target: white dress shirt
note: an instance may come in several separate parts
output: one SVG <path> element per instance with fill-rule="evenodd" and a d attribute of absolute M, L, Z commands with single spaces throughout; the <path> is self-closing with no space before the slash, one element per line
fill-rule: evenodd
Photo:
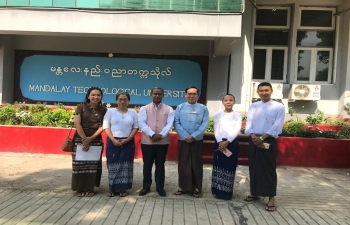
<path fill-rule="evenodd" d="M 233 112 L 227 113 L 226 113 L 222 111 L 221 112 L 217 112 L 214 116 L 214 134 L 217 142 L 221 142 L 223 138 L 225 138 L 230 142 L 231 142 L 237 137 L 240 132 L 242 121 L 242 117 L 240 113 L 232 111 Z"/>
<path fill-rule="evenodd" d="M 250 107 L 248 111 L 246 127 L 245 134 L 249 136 L 251 134 L 262 135 L 266 133 L 275 138 L 278 138 L 278 136 L 282 131 L 285 115 L 285 109 L 284 105 L 274 100 L 271 100 L 265 103 L 261 101 L 253 103 Z"/>

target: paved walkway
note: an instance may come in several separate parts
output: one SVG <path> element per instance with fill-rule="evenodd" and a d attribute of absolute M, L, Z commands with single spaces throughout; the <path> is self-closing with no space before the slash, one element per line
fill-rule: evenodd
<path fill-rule="evenodd" d="M 110 198 L 105 195 L 107 189 L 107 171 L 105 167 L 101 187 L 97 190 L 97 194 L 91 198 L 74 196 L 74 192 L 70 191 L 70 157 L 59 155 L 40 155 L 28 154 L 0 153 L 1 162 L 0 169 L 0 224 L 108 224 L 198 224 L 202 225 L 209 224 L 292 224 L 350 224 L 350 169 L 331 169 L 278 167 L 278 195 L 276 199 L 277 211 L 272 213 L 265 211 L 266 199 L 251 203 L 247 203 L 242 200 L 248 193 L 249 187 L 248 167 L 240 165 L 237 169 L 234 191 L 234 198 L 230 201 L 217 200 L 210 194 L 211 165 L 204 165 L 204 196 L 198 199 L 189 195 L 175 196 L 171 193 L 177 190 L 177 162 L 166 162 L 166 184 L 167 198 L 159 197 L 152 185 L 152 192 L 143 197 L 138 196 L 142 182 L 142 160 L 135 160 L 134 187 L 130 191 L 130 195 L 124 198 L 116 197 Z M 36 167 L 28 172 L 28 166 L 34 163 Z"/>

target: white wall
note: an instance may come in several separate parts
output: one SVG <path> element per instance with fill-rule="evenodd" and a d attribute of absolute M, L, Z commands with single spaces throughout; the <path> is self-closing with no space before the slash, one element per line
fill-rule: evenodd
<path fill-rule="evenodd" d="M 25 35 L 16 35 L 14 39 L 14 45 L 15 49 L 24 50 L 39 50 L 62 51 L 85 52 L 106 52 L 107 55 L 110 52 L 115 53 L 138 54 L 172 55 L 196 55 L 205 56 L 209 54 L 209 41 L 203 40 L 183 40 L 149 39 L 127 38 L 96 37 L 57 36 L 47 36 Z"/>
<path fill-rule="evenodd" d="M 221 103 L 221 99 L 227 92 L 228 66 L 229 68 L 229 57 L 217 57 L 210 56 L 209 59 L 209 66 L 207 86 L 207 106 L 211 115 L 212 115 L 219 110 L 222 104 Z"/>
<path fill-rule="evenodd" d="M 284 97 L 283 102 L 286 107 L 292 107 L 296 109 L 297 113 L 304 114 L 314 113 L 317 108 L 321 109 L 326 115 L 337 116 L 343 113 L 341 96 L 344 91 L 343 85 L 350 87 L 349 74 L 349 69 L 347 65 L 349 64 L 349 28 L 350 24 L 348 15 L 340 15 L 340 21 L 341 31 L 338 37 L 340 42 L 339 45 L 339 50 L 337 55 L 338 61 L 336 65 L 335 82 L 331 84 L 322 85 L 321 90 L 321 96 L 322 100 L 316 102 L 310 101 L 298 101 L 291 103 L 288 102 L 288 94 L 292 84 L 293 84 L 296 72 L 295 67 L 295 58 L 296 46 L 295 48 L 297 29 L 296 26 L 291 26 L 290 44 L 288 60 L 288 64 L 287 81 L 284 85 Z M 248 8 L 249 2 L 248 0 L 246 2 L 246 11 L 243 16 L 242 33 L 242 42 L 246 39 L 244 47 L 238 53 L 234 49 L 233 54 L 237 56 L 236 61 L 239 57 L 244 58 L 244 62 L 242 76 L 242 80 L 248 82 L 243 87 L 251 88 L 248 86 L 252 76 L 251 60 L 247 59 L 248 55 L 248 49 L 252 51 L 253 47 L 253 43 L 249 41 L 252 38 L 253 32 L 249 30 L 249 24 L 245 24 L 246 21 L 252 20 L 250 24 L 253 24 L 255 10 L 252 6 Z M 303 6 L 326 7 L 324 6 L 338 7 L 338 10 L 349 8 L 350 1 L 334 0 L 320 0 L 316 1 L 312 0 L 258 0 L 258 6 L 268 5 L 277 6 L 289 5 L 293 14 L 295 10 L 295 17 L 292 17 L 291 23 L 296 24 L 298 21 L 299 6 Z M 236 109 L 243 111 L 244 107 L 250 104 L 243 102 L 242 106 L 236 104 Z M 249 94 L 250 90 L 242 91 L 241 93 L 243 101 L 243 96 Z M 235 76 L 233 74 L 239 71 L 232 71 L 231 76 Z M 246 102 L 250 102 L 251 98 L 247 97 Z M 235 88 L 239 88 L 238 84 L 236 84 Z M 245 79 L 248 75 L 249 79 Z"/>
<path fill-rule="evenodd" d="M 339 61 L 339 71 L 341 83 L 339 93 L 341 97 L 339 106 L 339 110 L 344 117 L 349 117 L 349 113 L 344 109 L 344 103 L 345 93 L 350 91 L 350 10 L 339 15 L 338 19 L 340 22 L 340 28 L 342 37 L 339 41 L 339 51 L 342 56 Z M 339 12 L 350 8 L 350 1 L 344 1 L 344 2 L 339 9 Z"/>
<path fill-rule="evenodd" d="M 251 102 L 250 95 L 251 90 L 252 66 L 252 60 L 251 49 L 252 43 L 253 17 L 255 12 L 252 5 L 247 0 L 246 5 L 245 12 L 243 16 L 242 29 L 242 37 L 238 40 L 235 48 L 231 56 L 231 66 L 230 75 L 229 92 L 236 97 L 236 103 L 233 109 L 246 115 L 247 111 Z"/>
<path fill-rule="evenodd" d="M 8 8 L 1 10 L 0 17 L 0 21 L 7 21 L 0 23 L 0 33 L 9 34 L 63 35 L 72 34 L 79 36 L 122 37 L 139 36 L 143 38 L 147 37 L 152 38 L 156 37 L 178 39 L 194 37 L 196 39 L 210 39 L 214 40 L 218 37 L 240 37 L 240 29 L 226 29 L 230 26 L 235 27 L 241 27 L 241 15 L 209 15 L 189 13 L 141 12 L 103 11 L 105 12 L 97 11 L 93 12 L 89 11 L 62 9 L 51 10 L 47 9 L 41 10 L 35 10 L 28 8 Z"/>

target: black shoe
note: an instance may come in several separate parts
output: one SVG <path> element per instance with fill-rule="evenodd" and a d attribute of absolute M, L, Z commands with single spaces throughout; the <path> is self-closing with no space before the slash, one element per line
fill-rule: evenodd
<path fill-rule="evenodd" d="M 143 196 L 150 192 L 150 189 L 144 189 L 144 188 L 139 192 L 139 196 Z"/>
<path fill-rule="evenodd" d="M 159 195 L 159 196 L 164 197 L 166 196 L 166 191 L 165 193 L 164 189 L 159 190 L 157 191 Z"/>

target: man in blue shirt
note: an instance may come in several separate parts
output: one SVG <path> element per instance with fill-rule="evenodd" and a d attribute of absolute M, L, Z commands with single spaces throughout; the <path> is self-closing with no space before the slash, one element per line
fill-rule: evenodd
<path fill-rule="evenodd" d="M 192 193 L 194 197 L 202 197 L 203 165 L 202 151 L 203 141 L 203 135 L 207 128 L 209 120 L 209 112 L 206 106 L 197 102 L 199 96 L 198 87 L 192 86 L 185 90 L 185 96 L 188 102 L 180 104 L 177 108 L 175 113 L 174 126 L 178 135 L 178 167 L 179 185 L 180 189 L 173 194 L 180 195 L 188 192 Z"/>

